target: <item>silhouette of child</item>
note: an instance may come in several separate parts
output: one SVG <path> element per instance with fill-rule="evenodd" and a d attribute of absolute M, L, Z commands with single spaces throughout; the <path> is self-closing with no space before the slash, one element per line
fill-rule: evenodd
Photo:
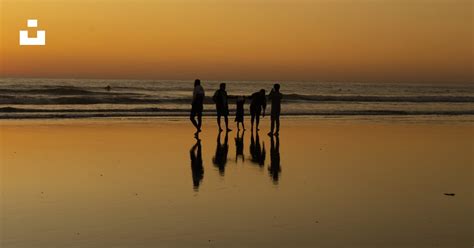
<path fill-rule="evenodd" d="M 239 123 L 243 124 L 242 125 L 243 130 L 245 130 L 244 119 L 244 111 L 245 97 L 241 96 L 239 96 L 236 101 L 236 113 L 235 122 L 237 122 L 237 126 L 238 130 L 240 130 Z"/>

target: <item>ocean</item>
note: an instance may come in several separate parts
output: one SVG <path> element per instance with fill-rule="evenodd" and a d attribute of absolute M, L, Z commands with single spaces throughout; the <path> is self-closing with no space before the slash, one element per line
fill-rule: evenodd
<path fill-rule="evenodd" d="M 42 79 L 0 78 L 0 119 L 43 118 L 127 117 L 180 116 L 187 116 L 189 112 L 193 86 L 193 80 L 111 80 L 89 79 Z M 474 116 L 474 86 L 470 84 L 420 84 L 374 83 L 326 82 L 313 82 L 281 81 L 281 91 L 284 95 L 282 106 L 282 115 L 287 116 L 461 116 Z M 227 85 L 231 115 L 235 110 L 235 98 L 240 95 L 248 96 L 261 89 L 265 89 L 268 93 L 275 81 L 224 81 Z M 201 81 L 206 93 L 204 115 L 214 115 L 214 107 L 211 98 L 221 81 Z M 246 101 L 246 114 L 249 113 L 249 101 Z M 270 105 L 266 111 L 270 113 Z M 105 87 L 110 86 L 110 91 Z"/>

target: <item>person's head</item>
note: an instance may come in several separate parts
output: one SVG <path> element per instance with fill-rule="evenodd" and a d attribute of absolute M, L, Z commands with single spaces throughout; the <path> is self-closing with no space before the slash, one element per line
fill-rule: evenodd
<path fill-rule="evenodd" d="M 200 79 L 195 79 L 194 86 L 196 86 L 200 85 L 201 81 L 200 83 Z"/>
<path fill-rule="evenodd" d="M 280 84 L 276 83 L 278 84 L 274 84 L 274 87 L 275 91 L 279 92 L 280 86 Z"/>
<path fill-rule="evenodd" d="M 262 89 L 259 91 L 261 95 L 265 95 L 265 91 L 266 90 Z"/>
<path fill-rule="evenodd" d="M 220 86 L 220 90 L 225 90 L 226 86 L 226 84 L 225 83 L 221 83 Z"/>

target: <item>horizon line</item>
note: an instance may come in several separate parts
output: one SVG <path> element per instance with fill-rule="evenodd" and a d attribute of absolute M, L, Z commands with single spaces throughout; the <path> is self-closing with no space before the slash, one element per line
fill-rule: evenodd
<path fill-rule="evenodd" d="M 193 78 L 174 79 L 158 78 L 121 78 L 105 77 L 101 78 L 89 77 L 54 77 L 32 76 L 8 76 L 0 75 L 0 79 L 41 79 L 64 80 L 114 80 L 153 81 L 188 81 L 192 82 L 196 79 L 200 79 L 201 81 L 218 82 L 220 81 L 225 82 L 292 82 L 302 82 L 325 83 L 371 83 L 394 84 L 474 84 L 474 80 L 470 82 L 468 81 L 463 82 L 459 81 L 437 81 L 433 82 L 425 81 L 396 81 L 362 80 L 349 81 L 333 80 L 303 80 L 293 79 L 289 80 L 269 79 L 204 79 L 199 77 Z"/>

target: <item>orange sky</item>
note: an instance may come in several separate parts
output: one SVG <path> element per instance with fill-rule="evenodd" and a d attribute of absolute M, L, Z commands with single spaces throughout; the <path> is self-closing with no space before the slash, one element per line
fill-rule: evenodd
<path fill-rule="evenodd" d="M 5 77 L 114 78 L 181 79 L 203 78 L 207 79 L 370 81 L 399 82 L 473 82 L 473 2 L 469 0 L 188 0 L 0 0 L 0 76 Z M 18 30 L 26 28 L 27 18 L 38 18 L 40 27 L 47 31 L 47 44 L 43 47 L 31 47 L 19 46 Z"/>

